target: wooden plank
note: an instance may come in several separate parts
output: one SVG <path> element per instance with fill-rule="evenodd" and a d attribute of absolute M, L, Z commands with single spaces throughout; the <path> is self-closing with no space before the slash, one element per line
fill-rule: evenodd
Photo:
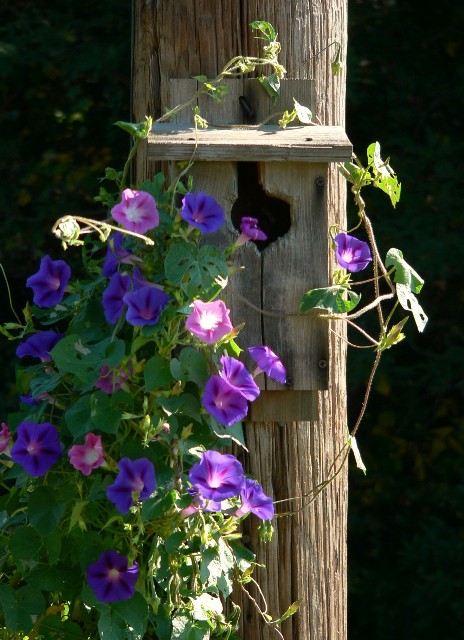
<path fill-rule="evenodd" d="M 328 321 L 299 314 L 299 307 L 302 296 L 310 289 L 325 286 L 328 281 L 328 241 L 326 192 L 327 164 L 285 163 L 263 163 L 262 168 L 262 184 L 266 191 L 276 197 L 287 200 L 291 207 L 291 225 L 289 231 L 266 249 L 263 253 L 263 310 L 271 312 L 280 312 L 281 316 L 263 315 L 263 342 L 278 354 L 285 357 L 289 388 L 296 390 L 325 389 L 328 383 L 328 370 L 319 366 L 320 360 L 328 362 Z M 267 379 L 266 389 L 281 389 L 280 385 L 271 379 Z"/>
<path fill-rule="evenodd" d="M 276 125 L 264 125 L 257 128 L 242 125 L 219 127 L 211 127 L 199 130 L 179 124 L 171 123 L 161 123 L 154 126 L 148 140 L 148 157 L 152 160 L 189 160 L 193 155 L 197 161 L 267 161 L 295 161 L 324 163 L 349 161 L 352 156 L 352 146 L 342 127 L 300 126 L 281 129 Z"/>

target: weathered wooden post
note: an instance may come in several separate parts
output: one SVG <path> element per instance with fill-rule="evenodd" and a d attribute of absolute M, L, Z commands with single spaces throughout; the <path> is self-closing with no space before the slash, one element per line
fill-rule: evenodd
<path fill-rule="evenodd" d="M 331 0 L 276 3 L 264 0 L 251 3 L 241 0 L 135 0 L 134 77 L 134 120 L 141 121 L 145 115 L 159 116 L 165 106 L 173 107 L 195 91 L 194 75 L 215 76 L 229 59 L 238 54 L 256 55 L 258 46 L 247 24 L 256 19 L 269 20 L 277 29 L 283 48 L 280 58 L 288 74 L 278 105 L 269 102 L 253 80 L 233 81 L 224 107 L 201 102 L 201 114 L 216 125 L 243 123 L 238 97 L 244 95 L 255 111 L 257 123 L 271 112 L 292 107 L 292 96 L 310 108 L 324 127 L 276 131 L 275 127 L 255 129 L 208 129 L 198 137 L 194 175 L 195 190 L 206 190 L 219 200 L 229 215 L 254 215 L 252 194 L 260 190 L 275 201 L 277 221 L 269 223 L 277 238 L 260 254 L 253 250 L 242 251 L 236 258 L 247 267 L 234 284 L 237 295 L 228 298 L 234 322 L 246 321 L 244 344 L 268 344 L 286 360 L 291 379 L 286 391 L 277 391 L 269 380 L 245 427 L 249 454 L 244 462 L 274 500 L 297 499 L 282 503 L 277 512 L 295 511 L 295 515 L 278 518 L 272 544 L 259 546 L 258 560 L 268 567 L 257 575 L 271 613 L 276 615 L 298 598 L 304 599 L 299 614 L 283 623 L 282 630 L 288 640 L 329 640 L 346 638 L 346 526 L 347 488 L 346 469 L 309 505 L 309 494 L 325 480 L 346 439 L 345 349 L 339 324 L 333 334 L 322 320 L 296 317 L 299 299 L 306 289 L 326 285 L 333 262 L 328 256 L 327 228 L 334 223 L 344 226 L 346 191 L 332 162 L 349 158 L 352 150 L 343 132 L 345 75 L 334 77 L 330 74 L 331 43 L 338 42 L 346 50 L 346 0 Z M 182 114 L 176 123 L 156 128 L 145 154 L 138 154 L 137 180 L 152 175 L 154 159 L 181 160 L 190 157 L 194 145 Z M 272 635 L 249 600 L 237 593 L 242 609 L 242 637 L 266 639 Z M 251 546 L 256 548 L 256 531 L 248 530 Z M 249 591 L 259 600 L 256 590 Z"/>

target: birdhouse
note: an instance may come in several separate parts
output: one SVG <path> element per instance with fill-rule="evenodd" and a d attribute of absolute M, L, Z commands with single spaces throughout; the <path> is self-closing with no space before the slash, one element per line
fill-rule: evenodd
<path fill-rule="evenodd" d="M 240 219 L 245 216 L 257 218 L 268 239 L 264 242 L 248 242 L 231 255 L 231 277 L 222 297 L 231 310 L 231 319 L 234 325 L 246 323 L 237 340 L 242 347 L 266 345 L 280 357 L 286 368 L 287 378 L 285 387 L 264 375 L 257 378 L 262 390 L 260 396 L 251 405 L 249 419 L 253 421 L 293 422 L 314 419 L 317 408 L 317 391 L 328 388 L 328 322 L 321 318 L 299 314 L 300 299 L 308 290 L 328 285 L 329 256 L 327 179 L 329 163 L 349 161 L 352 156 L 352 146 L 342 127 L 316 126 L 288 126 L 285 130 L 270 122 L 273 113 L 293 109 L 293 97 L 301 104 L 312 107 L 314 101 L 311 81 L 283 81 L 278 102 L 270 100 L 256 80 L 238 80 L 228 83 L 229 91 L 223 104 L 217 105 L 208 97 L 199 99 L 200 114 L 210 122 L 208 128 L 195 130 L 182 111 L 175 121 L 155 125 L 148 141 L 148 160 L 168 161 L 174 176 L 178 171 L 176 163 L 193 159 L 193 191 L 211 194 L 225 210 L 226 226 L 206 241 L 226 247 L 238 239 Z M 195 80 L 171 80 L 171 101 L 173 105 L 184 102 L 196 92 Z M 253 370 L 252 360 L 246 363 Z"/>

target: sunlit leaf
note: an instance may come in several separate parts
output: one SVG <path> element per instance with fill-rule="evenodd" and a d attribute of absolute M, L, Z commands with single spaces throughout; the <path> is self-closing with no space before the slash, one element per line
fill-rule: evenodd
<path fill-rule="evenodd" d="M 396 284 L 397 297 L 402 307 L 406 310 L 412 312 L 415 321 L 419 332 L 423 332 L 424 329 L 428 321 L 428 319 L 417 299 L 408 286 L 400 283 Z"/>
<path fill-rule="evenodd" d="M 273 621 L 273 624 L 279 624 L 286 619 L 290 617 L 296 613 L 300 606 L 303 601 L 303 599 L 298 599 L 298 600 L 292 603 L 287 609 L 282 616 L 281 615 L 278 619 Z"/>
<path fill-rule="evenodd" d="M 392 248 L 387 253 L 385 261 L 385 265 L 387 268 L 393 266 L 395 267 L 394 281 L 404 285 L 411 291 L 416 294 L 420 292 L 423 286 L 424 281 L 421 277 L 403 258 L 403 254 L 400 250 Z"/>
<path fill-rule="evenodd" d="M 293 98 L 296 113 L 298 120 L 303 124 L 311 124 L 312 118 L 312 113 L 310 109 L 304 106 L 299 103 Z"/>
<path fill-rule="evenodd" d="M 276 41 L 276 33 L 273 27 L 269 22 L 256 20 L 250 23 L 250 27 L 255 30 L 260 31 L 265 39 L 271 41 Z"/>
<path fill-rule="evenodd" d="M 364 474 L 366 474 L 366 468 L 362 460 L 360 452 L 358 447 L 357 442 L 355 437 L 350 435 L 348 442 L 348 443 L 352 450 L 354 455 L 357 467 L 358 468 L 363 471 Z"/>
<path fill-rule="evenodd" d="M 303 297 L 300 304 L 300 311 L 305 312 L 315 308 L 321 308 L 336 313 L 344 313 L 349 312 L 357 306 L 362 296 L 342 286 L 332 286 L 324 288 L 316 289 L 308 291 Z"/>
<path fill-rule="evenodd" d="M 398 323 L 391 328 L 387 335 L 382 338 L 379 345 L 378 350 L 383 351 L 389 348 L 403 340 L 406 337 L 402 330 L 404 326 L 408 319 L 408 316 Z"/>

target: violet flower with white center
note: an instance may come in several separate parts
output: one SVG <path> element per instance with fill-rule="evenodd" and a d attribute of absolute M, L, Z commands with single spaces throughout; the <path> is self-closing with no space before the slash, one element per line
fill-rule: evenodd
<path fill-rule="evenodd" d="M 126 229 L 130 231 L 142 234 L 149 230 L 159 226 L 159 216 L 155 200 L 148 192 L 126 189 L 121 193 L 121 202 L 114 206 L 111 210 L 112 217 Z"/>
<path fill-rule="evenodd" d="M 223 301 L 219 300 L 208 302 L 204 302 L 196 299 L 193 303 L 193 310 L 186 320 L 186 328 L 194 335 L 206 344 L 214 344 L 233 330 L 233 327 L 229 318 L 230 312 Z"/>
<path fill-rule="evenodd" d="M 219 375 L 212 375 L 205 385 L 202 401 L 205 410 L 221 424 L 225 426 L 230 426 L 235 423 L 244 419 L 248 412 L 248 403 L 246 397 L 236 388 L 232 386 Z"/>
<path fill-rule="evenodd" d="M 214 233 L 221 227 L 224 222 L 224 212 L 222 208 L 214 198 L 204 193 L 200 192 L 198 193 L 189 193 L 185 195 L 182 201 L 182 207 L 180 211 L 180 216 L 192 226 L 197 228 L 203 233 Z"/>
<path fill-rule="evenodd" d="M 86 573 L 87 582 L 93 590 L 98 601 L 108 603 L 130 599 L 134 594 L 139 571 L 137 561 L 130 568 L 128 565 L 128 558 L 112 550 L 107 550 L 101 554 L 98 560 L 88 566 Z"/>
<path fill-rule="evenodd" d="M 248 401 L 252 401 L 256 399 L 260 393 L 260 390 L 253 378 L 244 365 L 238 360 L 232 357 L 226 356 L 222 356 L 220 360 L 223 368 L 219 375 L 222 378 L 243 395 Z"/>
<path fill-rule="evenodd" d="M 366 268 L 372 260 L 371 250 L 367 243 L 345 233 L 341 233 L 334 237 L 336 248 L 335 253 L 338 264 L 344 268 L 351 272 L 357 272 Z"/>
<path fill-rule="evenodd" d="M 65 336 L 63 335 L 51 330 L 49 331 L 42 331 L 31 336 L 19 344 L 16 350 L 16 355 L 20 358 L 28 356 L 39 358 L 43 362 L 47 362 L 52 360 L 50 353 L 54 346 Z"/>
<path fill-rule="evenodd" d="M 39 307 L 49 307 L 59 304 L 62 300 L 71 275 L 71 269 L 64 260 L 52 260 L 48 254 L 41 259 L 39 271 L 28 278 L 25 285 L 33 290 L 33 302 Z"/>
<path fill-rule="evenodd" d="M 245 482 L 240 494 L 242 500 L 242 504 L 238 509 L 235 514 L 236 517 L 240 517 L 250 512 L 256 515 L 263 520 L 271 520 L 274 515 L 274 507 L 272 499 L 264 493 L 262 486 L 252 479 L 245 479 Z"/>
<path fill-rule="evenodd" d="M 221 454 L 219 451 L 209 450 L 202 454 L 200 462 L 192 466 L 189 472 L 189 480 L 193 488 L 206 500 L 210 500 L 218 502 L 238 495 L 244 486 L 245 479 L 242 465 L 232 454 Z"/>
<path fill-rule="evenodd" d="M 84 476 L 89 476 L 93 470 L 101 466 L 104 462 L 102 443 L 100 435 L 96 435 L 92 433 L 88 433 L 85 437 L 85 443 L 82 445 L 74 445 L 69 449 L 68 454 L 72 466 L 76 469 L 82 472 Z"/>
<path fill-rule="evenodd" d="M 128 291 L 131 281 L 129 275 L 116 272 L 112 276 L 108 285 L 103 292 L 102 298 L 102 302 L 104 310 L 104 314 L 107 321 L 112 324 L 115 324 L 123 312 L 125 306 L 124 297 Z"/>
<path fill-rule="evenodd" d="M 13 441 L 12 436 L 6 423 L 2 422 L 1 425 L 2 428 L 0 432 L 0 453 L 9 453 L 8 449 L 9 449 Z"/>
<path fill-rule="evenodd" d="M 129 324 L 136 326 L 152 325 L 156 324 L 162 311 L 170 300 L 170 296 L 160 289 L 149 286 L 144 286 L 131 292 L 129 292 L 124 296 L 123 301 L 128 307 L 126 314 L 126 319 Z"/>
<path fill-rule="evenodd" d="M 286 370 L 280 358 L 267 346 L 255 346 L 248 348 L 249 353 L 258 366 L 254 373 L 256 375 L 263 371 L 266 375 L 284 385 L 286 381 Z"/>
<path fill-rule="evenodd" d="M 254 241 L 264 241 L 268 239 L 267 235 L 259 228 L 259 223 L 258 219 L 251 217 L 242 217 L 240 225 L 241 234 L 235 243 L 235 246 L 240 246 L 244 244 L 249 240 Z"/>
<path fill-rule="evenodd" d="M 106 488 L 107 498 L 113 503 L 121 514 L 126 514 L 134 502 L 134 499 L 142 501 L 148 498 L 154 491 L 156 487 L 156 483 L 155 470 L 152 462 L 145 458 L 133 460 L 126 458 L 122 458 L 118 465 L 119 472 L 114 483 Z"/>
<path fill-rule="evenodd" d="M 52 465 L 54 465 L 61 455 L 62 449 L 57 429 L 51 424 L 47 422 L 41 423 L 37 423 L 26 421 L 17 426 L 17 438 L 11 450 L 11 456 L 14 462 L 22 466 L 29 475 L 36 477 L 45 475 Z"/>

